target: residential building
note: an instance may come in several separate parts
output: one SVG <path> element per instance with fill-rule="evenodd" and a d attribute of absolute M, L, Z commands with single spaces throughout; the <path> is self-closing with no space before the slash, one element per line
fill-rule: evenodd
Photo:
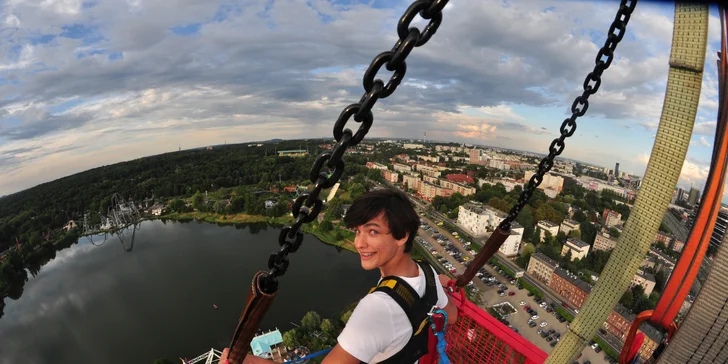
<path fill-rule="evenodd" d="M 471 201 L 459 207 L 459 210 L 457 224 L 468 232 L 477 237 L 485 235 L 489 231 L 493 231 L 507 215 L 503 212 L 494 208 Z"/>
<path fill-rule="evenodd" d="M 506 239 L 499 249 L 499 251 L 508 257 L 512 257 L 518 255 L 523 236 L 524 229 L 525 228 L 518 223 L 514 221 L 511 225 L 511 229 L 510 234 Z"/>
<path fill-rule="evenodd" d="M 659 242 L 663 243 L 666 247 L 670 246 L 670 245 L 672 241 L 672 235 L 658 231 L 655 238 L 655 243 Z"/>
<path fill-rule="evenodd" d="M 670 246 L 670 249 L 676 252 L 680 253 L 684 249 L 685 243 L 684 241 L 676 238 L 674 238 Z"/>
<path fill-rule="evenodd" d="M 453 190 L 444 188 L 440 186 L 434 184 L 430 182 L 422 181 L 424 182 L 420 183 L 419 193 L 422 198 L 428 201 L 430 201 L 437 196 L 446 197 L 452 196 Z"/>
<path fill-rule="evenodd" d="M 615 211 L 607 209 L 603 210 L 602 219 L 603 221 L 606 226 L 612 226 L 619 225 L 621 222 L 621 214 Z"/>
<path fill-rule="evenodd" d="M 647 273 L 641 270 L 637 270 L 639 271 L 633 276 L 630 286 L 631 288 L 637 285 L 641 285 L 644 289 L 645 294 L 648 296 L 653 292 L 656 283 L 654 275 L 650 273 Z"/>
<path fill-rule="evenodd" d="M 547 220 L 542 220 L 537 223 L 537 226 L 540 230 L 540 239 L 539 243 L 544 241 L 546 235 L 546 231 L 550 233 L 552 237 L 556 237 L 559 231 L 559 225 Z"/>
<path fill-rule="evenodd" d="M 404 164 L 397 163 L 393 163 L 393 167 L 394 171 L 401 172 L 405 172 L 407 173 L 412 171 L 412 170 L 411 166 Z"/>
<path fill-rule="evenodd" d="M 580 225 L 577 221 L 568 219 L 566 219 L 561 223 L 560 227 L 560 231 L 565 233 L 563 234 L 568 235 L 570 231 L 574 230 L 578 230 L 580 229 Z"/>
<path fill-rule="evenodd" d="M 624 341 L 625 340 L 632 322 L 636 316 L 630 312 L 627 308 L 618 303 L 610 314 L 607 320 L 604 324 L 604 328 L 617 337 Z"/>
<path fill-rule="evenodd" d="M 710 244 L 716 247 L 720 246 L 722 241 L 725 234 L 728 229 L 728 208 L 722 205 L 718 213 L 714 229 L 711 236 Z"/>
<path fill-rule="evenodd" d="M 588 253 L 590 249 L 589 244 L 579 239 L 575 238 L 568 238 L 566 242 L 562 248 L 561 255 L 564 256 L 566 255 L 568 251 L 571 251 L 571 261 L 577 259 L 581 259 L 585 258 Z"/>
<path fill-rule="evenodd" d="M 644 333 L 645 338 L 641 347 L 639 351 L 641 359 L 645 361 L 651 358 L 654 352 L 662 341 L 663 339 L 663 334 L 657 329 L 653 326 L 648 321 L 641 324 L 638 331 Z"/>
<path fill-rule="evenodd" d="M 405 143 L 403 145 L 404 150 L 405 149 L 420 149 L 424 148 L 424 145 L 421 144 Z"/>
<path fill-rule="evenodd" d="M 391 183 L 397 183 L 399 180 L 399 174 L 396 172 L 391 171 L 387 169 L 388 170 L 381 170 L 380 172 L 382 176 L 383 176 L 385 180 Z"/>
<path fill-rule="evenodd" d="M 403 177 L 403 184 L 406 184 L 408 189 L 411 189 L 419 191 L 422 180 L 417 176 L 410 175 L 408 174 L 404 174 Z"/>
<path fill-rule="evenodd" d="M 546 173 L 543 178 L 542 182 L 538 188 L 542 190 L 550 189 L 556 191 L 557 194 L 561 192 L 563 185 L 564 180 L 563 177 L 551 174 L 552 173 Z M 535 173 L 534 171 L 527 171 L 524 175 L 524 182 L 528 182 Z"/>
<path fill-rule="evenodd" d="M 377 163 L 372 162 L 368 162 L 367 161 L 366 166 L 368 169 L 373 169 L 386 170 L 389 168 L 385 165 L 384 165 Z"/>
<path fill-rule="evenodd" d="M 423 181 L 438 185 L 439 185 L 439 180 L 441 180 L 437 177 L 430 176 L 426 175 L 423 175 Z"/>
<path fill-rule="evenodd" d="M 418 154 L 417 159 L 422 160 L 433 163 L 438 163 L 440 160 L 438 156 L 433 156 L 419 155 Z"/>
<path fill-rule="evenodd" d="M 465 174 L 447 174 L 445 178 L 449 181 L 463 183 L 467 184 L 471 183 L 475 182 L 474 181 L 472 177 Z"/>
<path fill-rule="evenodd" d="M 425 164 L 416 164 L 416 170 L 424 175 L 435 177 L 440 177 L 441 173 L 438 167 L 434 166 L 429 166 Z"/>
<path fill-rule="evenodd" d="M 485 165 L 485 164 L 482 159 L 483 155 L 483 150 L 473 148 L 468 151 L 469 155 L 469 164 L 474 164 Z"/>
<path fill-rule="evenodd" d="M 558 267 L 554 271 L 549 287 L 564 298 L 577 309 L 581 307 L 591 291 L 591 287 L 585 282 L 579 279 L 574 275 L 562 268 Z"/>
<path fill-rule="evenodd" d="M 459 193 L 464 196 L 474 195 L 476 191 L 475 188 L 457 182 L 453 182 L 448 180 L 444 180 L 440 179 L 439 181 L 441 186 L 445 188 L 452 189 L 455 193 Z"/>
<path fill-rule="evenodd" d="M 527 269 L 527 273 L 532 276 L 550 286 L 551 279 L 554 272 L 555 268 L 559 266 L 558 262 L 539 252 L 538 252 L 531 255 L 528 265 Z"/>
<path fill-rule="evenodd" d="M 608 251 L 613 249 L 616 247 L 617 241 L 611 238 L 609 234 L 603 233 L 597 233 L 593 246 L 594 250 Z"/>
<path fill-rule="evenodd" d="M 677 262 L 671 257 L 659 251 L 652 247 L 648 252 L 647 258 L 652 258 L 654 264 L 651 268 L 655 269 L 657 271 L 661 270 L 665 272 L 668 277 L 674 269 Z"/>

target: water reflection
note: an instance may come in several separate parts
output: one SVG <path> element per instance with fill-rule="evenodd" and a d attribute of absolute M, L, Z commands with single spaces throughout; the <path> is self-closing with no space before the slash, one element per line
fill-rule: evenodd
<path fill-rule="evenodd" d="M 29 275 L 25 270 L 12 285 L 10 298 L 0 303 L 0 363 L 149 363 L 160 357 L 196 356 L 212 347 L 220 348 L 228 344 L 246 299 L 251 277 L 256 271 L 265 269 L 268 255 L 278 249 L 277 238 L 279 229 L 263 224 L 241 224 L 219 227 L 214 224 L 194 224 L 163 221 L 147 221 L 125 233 L 94 236 L 91 240 L 83 238 L 69 248 L 37 255 Z M 281 290 L 261 327 L 288 329 L 309 310 L 315 310 L 324 317 L 337 316 L 343 308 L 363 296 L 378 277 L 377 273 L 363 271 L 356 256 L 335 247 L 316 242 L 315 236 L 305 237 L 306 246 L 291 256 L 289 272 L 280 279 Z"/>

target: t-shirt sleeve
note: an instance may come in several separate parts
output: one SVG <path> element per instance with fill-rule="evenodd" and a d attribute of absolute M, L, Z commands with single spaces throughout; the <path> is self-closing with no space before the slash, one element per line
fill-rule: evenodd
<path fill-rule="evenodd" d="M 438 299 L 436 304 L 438 308 L 443 308 L 447 305 L 449 301 L 444 289 L 441 284 L 438 278 L 437 272 L 435 270 L 435 279 L 437 290 Z M 433 270 L 434 272 L 434 267 Z"/>
<path fill-rule="evenodd" d="M 378 353 L 382 352 L 395 341 L 395 332 L 392 318 L 394 314 L 392 304 L 397 305 L 393 300 L 387 299 L 386 294 L 375 292 L 364 297 L 356 307 L 342 332 L 337 339 L 340 346 L 351 355 L 364 362 L 369 362 Z"/>

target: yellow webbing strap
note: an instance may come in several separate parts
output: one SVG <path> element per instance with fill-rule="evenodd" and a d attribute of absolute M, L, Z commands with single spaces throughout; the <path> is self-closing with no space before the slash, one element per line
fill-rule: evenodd
<path fill-rule="evenodd" d="M 633 209 L 615 248 L 597 283 L 567 332 L 547 359 L 546 364 L 562 364 L 571 363 L 593 337 L 606 320 L 625 291 L 630 285 L 632 279 L 655 237 L 668 206 L 681 171 L 691 136 L 700 95 L 707 40 L 708 6 L 703 4 L 680 4 L 675 6 L 675 17 L 668 83 L 660 121 L 649 163 Z M 632 102 L 642 102 L 637 99 Z"/>

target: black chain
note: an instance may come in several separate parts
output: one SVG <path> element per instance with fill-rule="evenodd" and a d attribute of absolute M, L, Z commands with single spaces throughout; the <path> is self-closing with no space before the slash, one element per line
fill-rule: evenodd
<path fill-rule="evenodd" d="M 393 48 L 376 56 L 364 74 L 363 79 L 364 94 L 359 101 L 344 108 L 334 125 L 333 134 L 337 142 L 331 151 L 325 151 L 317 156 L 310 173 L 310 180 L 314 184 L 312 189 L 301 195 L 294 202 L 292 212 L 296 220 L 293 224 L 283 228 L 279 236 L 280 250 L 269 257 L 268 266 L 270 270 L 263 282 L 263 290 L 270 294 L 277 290 L 277 277 L 284 275 L 289 265 L 288 254 L 297 251 L 303 239 L 303 233 L 300 229 L 303 224 L 313 222 L 321 211 L 322 202 L 319 198 L 320 192 L 335 185 L 343 173 L 345 165 L 343 158 L 347 148 L 356 145 L 361 142 L 373 124 L 372 108 L 378 100 L 388 97 L 395 91 L 402 81 L 407 69 L 406 59 L 414 47 L 419 47 L 427 43 L 437 30 L 442 20 L 442 10 L 450 0 L 418 0 L 413 2 L 401 17 L 397 26 L 398 40 Z M 422 31 L 415 27 L 409 26 L 418 14 L 429 22 Z M 383 66 L 393 74 L 387 83 L 375 77 Z M 355 122 L 360 124 L 356 133 L 345 127 L 352 115 Z"/>
<path fill-rule="evenodd" d="M 575 99 L 571 107 L 572 116 L 564 120 L 560 128 L 560 137 L 553 140 L 549 148 L 549 155 L 542 159 L 535 174 L 531 178 L 523 190 L 516 205 L 512 207 L 507 217 L 500 223 L 499 228 L 505 231 L 509 231 L 512 223 L 517 217 L 532 195 L 535 189 L 541 184 L 544 174 L 552 168 L 554 158 L 562 153 L 565 146 L 564 140 L 573 135 L 577 127 L 576 119 L 584 115 L 589 107 L 588 96 L 595 94 L 600 86 L 602 73 L 611 65 L 617 45 L 622 39 L 625 33 L 627 24 L 638 0 L 622 0 L 618 11 L 610 27 L 608 36 L 603 47 L 599 51 L 595 60 L 595 67 L 587 76 L 583 84 L 583 93 Z"/>

